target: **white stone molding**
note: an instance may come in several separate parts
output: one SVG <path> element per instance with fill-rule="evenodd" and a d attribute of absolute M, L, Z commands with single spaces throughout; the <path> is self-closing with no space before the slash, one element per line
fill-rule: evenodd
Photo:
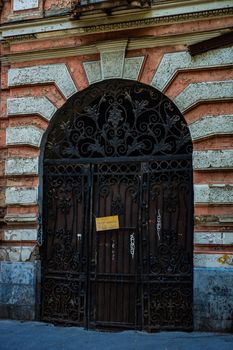
<path fill-rule="evenodd" d="M 193 141 L 208 137 L 216 135 L 229 134 L 233 134 L 233 115 L 220 115 L 218 116 L 206 116 L 188 125 L 191 133 L 192 139 Z"/>
<path fill-rule="evenodd" d="M 0 254 L 1 256 L 1 251 L 3 251 L 2 254 L 4 254 L 6 261 L 19 262 L 24 262 L 29 260 L 32 253 L 35 247 L 36 246 L 9 246 L 11 247 L 6 246 L 2 247 L 0 247 Z"/>
<path fill-rule="evenodd" d="M 6 129 L 6 144 L 9 145 L 17 145 L 21 144 L 22 145 L 29 145 L 39 147 L 44 130 L 34 126 L 27 126 L 23 127 L 10 127 Z"/>
<path fill-rule="evenodd" d="M 213 268 L 217 267 L 226 268 L 232 268 L 233 264 L 233 255 L 231 254 L 194 254 L 194 267 L 202 267 Z"/>
<path fill-rule="evenodd" d="M 4 240 L 11 241 L 16 241 L 14 240 L 21 241 L 36 240 L 37 238 L 37 230 L 35 229 L 16 229 L 12 230 L 5 230 L 4 233 Z"/>
<path fill-rule="evenodd" d="M 6 200 L 6 204 L 11 205 L 17 204 L 26 205 L 35 204 L 37 203 L 38 189 L 34 187 L 32 188 L 25 188 L 11 187 L 7 187 L 5 193 Z"/>
<path fill-rule="evenodd" d="M 143 64 L 144 58 L 144 56 L 137 56 L 139 57 L 135 57 L 125 58 L 123 73 L 123 78 L 126 79 L 134 80 L 138 80 L 139 75 Z"/>
<path fill-rule="evenodd" d="M 37 114 L 41 116 L 46 120 L 50 120 L 52 116 L 53 116 L 57 109 L 50 101 L 47 97 L 22 97 L 20 98 L 9 98 L 7 101 L 7 111 L 8 115 L 24 115 Z"/>
<path fill-rule="evenodd" d="M 233 47 L 229 47 L 227 48 L 222 48 L 214 50 L 211 50 L 206 53 L 193 57 L 189 53 L 185 51 L 172 53 L 168 53 L 164 55 L 159 65 L 157 70 L 154 75 L 152 80 L 151 85 L 162 91 L 167 87 L 174 77 L 179 71 L 193 69 L 212 68 L 225 66 L 233 64 L 232 58 L 233 56 Z"/>
<path fill-rule="evenodd" d="M 144 59 L 144 56 L 124 58 L 123 63 L 123 71 L 122 68 L 122 60 L 116 59 L 116 62 L 114 62 L 116 56 L 106 54 L 105 60 L 100 61 L 84 62 L 84 69 L 86 73 L 89 84 L 92 84 L 99 81 L 109 78 L 120 78 L 134 80 L 138 80 L 138 79 Z M 110 67 L 106 66 L 106 61 L 113 66 L 110 73 L 109 68 Z M 103 73 L 103 69 L 104 71 L 106 73 Z"/>
<path fill-rule="evenodd" d="M 106 22 L 106 15 L 104 12 L 99 14 L 98 17 L 94 16 L 90 21 L 88 26 L 85 19 L 77 21 L 70 21 L 69 16 L 61 16 L 57 18 L 42 18 L 34 23 L 31 21 L 17 24 L 8 22 L 6 28 L 3 27 L 3 37 L 11 37 L 15 35 L 24 35 L 34 33 L 47 33 L 49 38 L 56 30 L 61 37 L 62 30 L 65 34 L 70 35 L 69 30 L 75 30 L 75 33 L 80 35 L 94 33 L 108 32 L 138 28 L 144 28 L 159 25 L 184 22 L 196 20 L 198 11 L 198 18 L 217 18 L 231 14 L 232 0 L 228 0 L 214 1 L 204 0 L 198 3 L 193 0 L 185 1 L 185 7 L 183 2 L 175 1 L 166 5 L 157 3 L 151 8 L 146 11 L 137 11 L 134 13 L 130 13 L 132 18 L 130 22 L 128 13 L 122 14 L 122 12 L 117 10 L 112 17 L 111 15 Z"/>
<path fill-rule="evenodd" d="M 21 224 L 38 224 L 38 218 L 37 214 L 31 213 L 9 213 L 5 215 L 4 220 L 7 224 L 16 224 L 14 223 Z"/>
<path fill-rule="evenodd" d="M 194 105 L 202 101 L 209 101 L 229 99 L 233 99 L 233 80 L 228 80 L 226 81 L 203 82 L 201 83 L 193 83 L 189 85 L 176 97 L 174 101 L 177 106 L 180 110 L 182 112 L 190 108 Z"/>
<path fill-rule="evenodd" d="M 13 11 L 18 11 L 30 9 L 37 8 L 39 5 L 39 0 L 13 0 Z"/>
<path fill-rule="evenodd" d="M 94 83 L 102 80 L 101 66 L 100 61 L 92 61 L 88 62 L 84 62 L 83 64 L 84 68 L 89 84 L 93 84 Z"/>
<path fill-rule="evenodd" d="M 34 157 L 36 158 L 10 158 L 5 161 L 5 174 L 8 175 L 15 175 L 34 174 L 38 174 L 38 157 Z"/>
<path fill-rule="evenodd" d="M 214 231 L 212 232 L 195 232 L 194 235 L 194 244 L 233 244 L 233 232 L 218 232 Z"/>
<path fill-rule="evenodd" d="M 36 66 L 21 68 L 15 68 L 9 69 L 8 74 L 8 83 L 9 87 L 29 85 L 45 84 L 52 83 L 56 84 L 56 85 L 63 95 L 67 99 L 78 91 L 69 72 L 67 68 L 66 64 L 52 64 L 50 65 L 46 65 Z"/>
<path fill-rule="evenodd" d="M 125 58 L 125 52 L 127 44 L 127 40 L 119 40 L 121 41 L 106 42 L 95 45 L 100 53 L 100 61 L 96 61 L 86 62 L 83 63 L 84 69 L 86 73 L 89 84 L 106 79 L 117 78 L 122 78 L 126 79 L 137 80 L 144 60 L 144 56 Z"/>
<path fill-rule="evenodd" d="M 109 42 L 109 41 L 102 43 L 96 45 L 96 46 L 100 53 L 100 60 L 102 76 L 102 79 L 121 78 L 123 74 L 124 62 L 126 46 L 127 46 L 127 40 L 121 40 L 119 41 L 115 41 Z"/>
<path fill-rule="evenodd" d="M 194 200 L 195 204 L 233 204 L 233 184 L 215 184 L 211 185 L 205 184 L 195 184 L 194 187 Z"/>
<path fill-rule="evenodd" d="M 193 166 L 194 170 L 214 170 L 229 169 L 233 169 L 233 150 L 209 150 L 207 151 L 194 151 L 193 154 Z"/>

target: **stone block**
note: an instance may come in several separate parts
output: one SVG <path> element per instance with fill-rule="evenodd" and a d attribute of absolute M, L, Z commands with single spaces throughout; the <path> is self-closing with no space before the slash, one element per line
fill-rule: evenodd
<path fill-rule="evenodd" d="M 33 262 L 7 262 L 4 261 L 0 262 L 0 272 L 1 270 L 0 279 L 0 283 L 12 284 L 15 284 L 34 285 L 35 281 L 35 274 L 36 264 Z"/>
<path fill-rule="evenodd" d="M 214 232 L 195 232 L 194 235 L 194 244 L 232 244 L 233 246 L 233 232 L 218 232 L 212 231 Z"/>
<path fill-rule="evenodd" d="M 190 124 L 189 127 L 191 134 L 192 140 L 197 140 L 208 137 L 217 135 L 232 134 L 233 134 L 233 115 L 220 115 L 218 116 L 207 116 L 200 119 Z"/>
<path fill-rule="evenodd" d="M 92 61 L 88 62 L 85 62 L 83 63 L 84 69 L 86 73 L 89 84 L 93 84 L 94 83 L 102 80 L 102 76 L 101 67 L 100 61 Z"/>
<path fill-rule="evenodd" d="M 228 270 L 224 269 L 219 268 L 215 269 L 194 269 L 194 320 L 195 330 L 222 331 L 233 331 L 233 291 L 232 287 L 233 283 L 233 269 Z"/>
<path fill-rule="evenodd" d="M 5 163 L 5 174 L 8 175 L 15 175 L 34 174 L 38 174 L 38 157 L 34 157 L 36 158 L 8 158 Z"/>
<path fill-rule="evenodd" d="M 6 200 L 6 204 L 19 204 L 23 205 L 36 204 L 37 202 L 38 189 L 36 188 L 26 188 L 8 187 L 5 192 Z"/>
<path fill-rule="evenodd" d="M 193 166 L 194 170 L 204 170 L 225 169 L 233 169 L 233 150 L 209 150 L 207 151 L 194 151 L 193 154 Z"/>
<path fill-rule="evenodd" d="M 18 284 L 20 285 L 14 284 L 1 284 L 0 287 L 2 290 L 0 302 L 0 304 L 7 304 L 28 305 L 34 305 L 35 303 L 35 286 L 24 285 Z"/>
<path fill-rule="evenodd" d="M 99 51 L 100 51 L 102 80 L 103 79 L 120 78 L 122 78 L 123 74 L 124 61 L 125 57 L 125 51 L 127 44 L 127 40 L 119 40 L 121 41 L 106 42 L 96 45 Z"/>
<path fill-rule="evenodd" d="M 232 269 L 233 265 L 233 254 L 231 253 L 225 253 L 217 254 L 212 253 L 210 254 L 201 253 L 198 253 L 194 254 L 194 266 L 196 267 L 211 268 L 222 267 L 228 269 Z"/>
<path fill-rule="evenodd" d="M 120 78 L 122 78 L 124 61 L 125 51 L 118 51 L 114 52 L 102 52 L 101 55 L 101 65 L 102 75 L 103 79 Z"/>
<path fill-rule="evenodd" d="M 1 246 L 0 248 L 0 252 L 3 250 L 5 254 L 5 256 L 3 260 L 14 262 L 24 262 L 30 260 L 30 258 L 33 252 L 34 248 L 33 246 Z"/>
<path fill-rule="evenodd" d="M 124 66 L 123 71 L 123 78 L 126 79 L 134 80 L 138 80 L 139 75 L 141 70 L 144 59 L 144 56 L 140 56 L 142 57 L 135 57 L 125 58 Z"/>
<path fill-rule="evenodd" d="M 30 145 L 34 146 L 39 147 L 44 131 L 44 130 L 41 129 L 34 126 L 26 126 L 24 127 L 10 127 L 6 129 L 6 144 L 9 145 L 15 145 L 19 144 L 26 145 Z"/>
<path fill-rule="evenodd" d="M 48 98 L 44 96 L 45 97 L 29 97 L 13 98 L 9 98 L 7 101 L 7 111 L 8 115 L 26 115 L 37 114 L 41 116 L 46 120 L 50 120 L 56 111 L 57 109 L 49 100 Z"/>
<path fill-rule="evenodd" d="M 226 66 L 232 63 L 233 47 L 226 48 L 222 48 L 214 50 L 209 50 L 208 52 L 192 57 L 189 53 L 185 51 L 181 52 L 168 53 L 164 55 L 152 80 L 152 85 L 162 91 L 166 88 L 173 78 L 179 71 L 192 69 L 202 69 L 213 67 L 217 67 Z"/>
<path fill-rule="evenodd" d="M 37 230 L 35 229 L 15 229 L 13 230 L 5 230 L 4 233 L 4 240 L 14 241 L 15 240 L 21 240 L 19 241 L 26 240 L 36 240 L 37 238 Z"/>
<path fill-rule="evenodd" d="M 5 215 L 4 220 L 5 222 L 10 224 L 15 223 L 30 223 L 37 224 L 38 222 L 38 217 L 36 213 L 18 213 L 14 214 L 10 213 Z"/>
<path fill-rule="evenodd" d="M 204 82 L 198 83 L 193 83 L 189 85 L 176 97 L 174 102 L 180 110 L 182 112 L 190 108 L 197 103 L 203 101 L 211 101 L 228 99 L 232 99 L 233 95 L 233 80 L 227 80 L 225 81 Z"/>
<path fill-rule="evenodd" d="M 233 202 L 233 185 L 215 184 L 216 185 L 199 184 L 194 186 L 194 202 L 196 203 L 205 204 L 203 203 L 210 204 L 232 204 Z"/>
<path fill-rule="evenodd" d="M 68 98 L 74 94 L 77 90 L 72 78 L 65 64 L 53 64 L 49 65 L 45 65 L 20 68 L 15 68 L 9 69 L 8 74 L 8 85 L 11 86 L 36 85 L 40 84 L 53 83 L 57 86 L 64 96 L 66 98 Z"/>
<path fill-rule="evenodd" d="M 13 0 L 13 11 L 18 11 L 30 9 L 37 8 L 39 5 L 39 0 Z"/>

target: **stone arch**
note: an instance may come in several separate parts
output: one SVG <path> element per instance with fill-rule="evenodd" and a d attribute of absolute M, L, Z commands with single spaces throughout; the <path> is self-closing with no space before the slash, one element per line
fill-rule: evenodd
<path fill-rule="evenodd" d="M 94 84 L 72 96 L 54 116 L 42 140 L 41 169 L 41 185 L 44 189 L 44 196 L 41 189 L 41 200 L 43 196 L 42 214 L 44 234 L 44 243 L 41 250 L 43 267 L 42 290 L 42 316 L 44 321 L 56 322 L 57 317 L 63 323 L 73 323 L 79 326 L 95 327 L 99 324 L 105 328 L 117 324 L 127 328 L 139 328 L 147 330 L 173 328 L 192 329 L 191 307 L 192 303 L 192 232 L 193 210 L 192 169 L 192 142 L 189 130 L 183 117 L 174 103 L 153 87 L 133 81 L 120 79 L 113 79 Z M 142 320 L 134 319 L 137 306 L 133 297 L 126 301 L 125 307 L 129 306 L 129 316 L 118 316 L 113 309 L 107 317 L 99 306 L 103 291 L 102 280 L 95 281 L 96 288 L 92 283 L 92 269 L 101 269 L 102 264 L 99 259 L 106 256 L 102 274 L 107 269 L 106 264 L 108 253 L 115 262 L 115 253 L 99 252 L 103 244 L 96 243 L 96 252 L 93 247 L 97 237 L 93 217 L 117 215 L 120 229 L 126 233 L 117 238 L 117 265 L 123 251 L 130 264 L 116 266 L 112 262 L 108 281 L 116 278 L 117 270 L 123 277 L 130 275 L 132 279 L 118 289 L 117 282 L 112 282 L 110 295 L 130 293 L 148 294 L 150 302 L 143 300 L 145 310 L 153 316 L 146 320 L 146 314 L 141 314 Z M 141 282 L 134 285 L 140 263 L 141 255 L 147 262 L 147 273 L 143 269 L 140 274 L 154 277 L 146 282 L 149 289 Z M 177 308 L 183 312 L 178 316 L 175 310 L 171 317 L 166 316 L 169 302 L 174 302 L 178 294 Z M 67 291 L 61 301 L 50 304 L 50 296 L 57 292 L 62 293 L 63 289 Z M 167 286 L 162 293 L 163 287 L 160 283 L 162 275 L 167 277 Z M 160 302 L 154 311 L 154 298 L 160 298 Z M 112 305 L 111 298 L 106 296 L 105 305 Z M 93 302 L 97 310 L 97 316 L 93 316 Z M 172 283 L 173 274 L 176 274 L 176 286 Z M 129 252 L 122 248 L 130 244 Z M 99 296 L 94 301 L 93 295 Z M 170 290 L 167 297 L 166 288 Z M 145 241 L 149 250 L 145 249 Z M 164 311 L 162 319 L 159 315 Z M 125 272 L 125 265 L 129 271 Z M 76 280 L 72 279 L 76 273 Z M 129 231 L 134 227 L 134 232 Z"/>

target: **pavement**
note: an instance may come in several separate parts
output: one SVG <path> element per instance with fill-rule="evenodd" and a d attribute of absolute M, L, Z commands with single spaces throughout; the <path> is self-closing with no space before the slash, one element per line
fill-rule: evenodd
<path fill-rule="evenodd" d="M 75 327 L 61 327 L 39 322 L 27 322 L 4 320 L 0 320 L 0 350 L 151 350 L 229 350 L 233 350 L 233 334 L 197 332 L 186 333 L 184 332 L 167 332 L 149 333 L 134 331 L 126 331 L 114 333 L 112 332 L 105 332 L 91 331 Z"/>

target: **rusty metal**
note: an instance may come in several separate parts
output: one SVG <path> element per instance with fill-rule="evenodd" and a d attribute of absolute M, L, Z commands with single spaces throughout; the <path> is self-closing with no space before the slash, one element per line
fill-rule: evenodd
<path fill-rule="evenodd" d="M 192 330 L 192 240 L 193 218 L 192 161 L 192 144 L 188 128 L 181 114 L 173 103 L 156 89 L 137 82 L 116 79 L 95 84 L 75 95 L 60 109 L 52 122 L 47 134 L 44 153 L 43 244 L 41 250 L 43 259 L 42 268 L 42 319 L 49 322 L 80 325 L 89 328 L 120 329 L 142 329 L 150 331 L 161 329 Z M 119 215 L 120 229 L 96 232 L 95 217 Z"/>

